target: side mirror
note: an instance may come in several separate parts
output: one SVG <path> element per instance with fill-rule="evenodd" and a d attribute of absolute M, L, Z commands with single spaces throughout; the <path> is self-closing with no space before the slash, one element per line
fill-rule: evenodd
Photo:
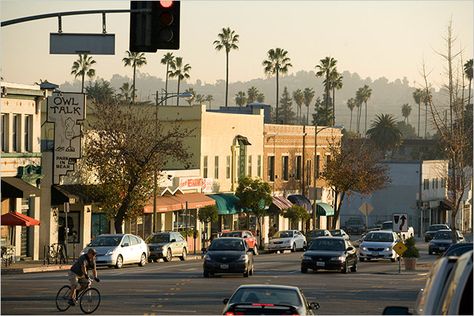
<path fill-rule="evenodd" d="M 129 243 L 124 243 L 123 242 L 122 247 L 128 247 L 129 245 Z"/>
<path fill-rule="evenodd" d="M 388 306 L 386 307 L 385 307 L 382 314 L 385 315 L 413 315 L 409 312 L 409 308 L 408 307 L 398 306 Z"/>
<path fill-rule="evenodd" d="M 171 242 L 176 242 L 176 239 L 171 239 L 170 243 Z"/>
<path fill-rule="evenodd" d="M 246 236 L 242 237 L 245 239 L 248 237 Z"/>
<path fill-rule="evenodd" d="M 352 251 L 355 249 L 351 246 L 350 246 L 345 250 L 348 251 Z"/>
<path fill-rule="evenodd" d="M 316 310 L 320 308 L 320 305 L 318 303 L 312 302 L 309 304 L 309 309 L 314 310 Z"/>
<path fill-rule="evenodd" d="M 229 300 L 229 298 L 224 298 L 223 300 L 223 304 L 227 304 Z"/>
<path fill-rule="evenodd" d="M 206 253 L 207 252 L 207 248 L 204 247 L 201 249 L 202 253 Z"/>

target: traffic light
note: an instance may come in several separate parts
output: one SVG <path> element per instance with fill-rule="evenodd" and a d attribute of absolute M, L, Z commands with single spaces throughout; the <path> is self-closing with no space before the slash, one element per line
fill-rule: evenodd
<path fill-rule="evenodd" d="M 130 26 L 130 52 L 155 52 L 159 49 L 179 49 L 180 15 L 180 1 L 164 0 L 158 1 L 131 1 Z"/>

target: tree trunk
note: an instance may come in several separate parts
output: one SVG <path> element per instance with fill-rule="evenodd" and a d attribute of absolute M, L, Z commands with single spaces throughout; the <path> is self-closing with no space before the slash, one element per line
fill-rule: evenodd
<path fill-rule="evenodd" d="M 279 71 L 277 67 L 276 72 L 276 119 L 275 123 L 278 124 L 279 122 L 279 87 Z"/>
<path fill-rule="evenodd" d="M 339 222 L 340 220 L 340 211 L 342 204 L 343 201 L 345 197 L 345 192 L 341 192 L 335 191 L 335 201 L 336 203 L 337 199 L 337 197 L 340 193 L 340 197 L 339 202 L 338 204 L 335 203 L 334 210 L 335 211 L 334 216 L 334 220 L 336 224 L 338 220 Z"/>
<path fill-rule="evenodd" d="M 308 103 L 307 110 L 307 125 L 309 125 L 309 105 Z"/>
<path fill-rule="evenodd" d="M 428 113 L 428 103 L 425 103 L 425 128 L 424 139 L 428 138 L 427 137 L 427 129 Z"/>
<path fill-rule="evenodd" d="M 351 110 L 350 123 L 350 131 L 352 131 L 352 122 L 353 114 L 353 110 Z"/>
<path fill-rule="evenodd" d="M 81 93 L 84 93 L 84 80 L 85 74 L 82 74 L 81 87 Z"/>
<path fill-rule="evenodd" d="M 178 74 L 178 78 L 177 93 L 178 97 L 177 98 L 177 106 L 179 106 L 179 101 L 180 85 L 180 78 Z"/>
<path fill-rule="evenodd" d="M 420 137 L 420 131 L 421 115 L 421 102 L 419 102 L 418 105 L 418 137 Z"/>
<path fill-rule="evenodd" d="M 167 104 L 168 86 L 168 81 L 169 75 L 168 77 L 169 71 L 169 62 L 167 62 L 165 82 L 165 107 Z"/>
<path fill-rule="evenodd" d="M 333 100 L 332 100 L 333 102 L 332 107 L 333 111 L 332 116 L 332 126 L 335 126 L 335 88 L 333 88 Z"/>
<path fill-rule="evenodd" d="M 134 61 L 133 68 L 133 79 L 132 96 L 132 103 L 136 102 L 135 101 L 135 85 L 136 69 L 136 65 Z"/>
<path fill-rule="evenodd" d="M 229 63 L 229 53 L 230 52 L 226 51 L 226 80 L 225 97 L 225 107 L 228 107 L 228 81 Z"/>
<path fill-rule="evenodd" d="M 368 117 L 367 112 L 367 102 L 363 102 L 365 103 L 365 124 L 364 137 L 366 137 L 367 129 L 367 121 Z"/>

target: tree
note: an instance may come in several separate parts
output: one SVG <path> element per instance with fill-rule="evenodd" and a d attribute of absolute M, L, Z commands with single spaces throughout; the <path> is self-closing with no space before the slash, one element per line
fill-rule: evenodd
<path fill-rule="evenodd" d="M 91 82 L 87 88 L 86 86 L 86 93 L 88 97 L 92 98 L 94 103 L 100 103 L 111 102 L 114 96 L 115 92 L 113 88 L 111 87 L 110 82 L 107 81 L 103 79 L 99 79 L 101 80 L 96 80 L 92 86 Z"/>
<path fill-rule="evenodd" d="M 421 107 L 423 92 L 423 90 L 418 88 L 413 93 L 413 97 L 415 102 L 418 106 L 418 121 L 417 136 L 420 137 L 420 125 L 421 111 Z"/>
<path fill-rule="evenodd" d="M 331 78 L 331 73 L 336 72 L 337 74 L 336 68 L 337 60 L 329 56 L 320 60 L 320 64 L 315 66 L 317 70 L 316 73 L 316 77 L 324 77 L 323 84 L 325 88 L 325 105 L 328 109 L 330 105 L 330 101 L 329 99 L 330 95 L 330 91 L 332 88 L 332 78 L 334 78 L 333 74 Z"/>
<path fill-rule="evenodd" d="M 362 92 L 361 97 L 362 97 L 361 101 L 365 104 L 365 126 L 364 135 L 368 134 L 367 133 L 367 122 L 368 118 L 367 103 L 370 98 L 372 93 L 372 89 L 367 85 L 364 85 L 363 89 L 362 87 Z"/>
<path fill-rule="evenodd" d="M 211 108 L 211 103 L 214 99 L 212 95 L 208 95 L 205 97 L 205 101 L 208 102 L 209 102 L 209 108 Z"/>
<path fill-rule="evenodd" d="M 189 106 L 191 106 L 196 97 L 196 93 L 193 88 L 189 88 L 185 90 L 185 92 L 190 93 L 192 96 L 188 98 L 186 98 L 186 102 L 188 102 Z"/>
<path fill-rule="evenodd" d="M 244 106 L 247 102 L 247 98 L 245 92 L 243 91 L 239 91 L 235 96 L 235 100 L 236 104 L 240 107 Z"/>
<path fill-rule="evenodd" d="M 294 122 L 295 118 L 295 114 L 293 110 L 292 109 L 292 98 L 291 98 L 289 93 L 287 87 L 284 87 L 284 89 L 280 102 L 281 102 L 281 106 L 280 121 L 284 124 L 291 124 Z"/>
<path fill-rule="evenodd" d="M 205 232 L 207 233 L 208 225 L 209 223 L 216 222 L 218 219 L 218 209 L 216 205 L 210 205 L 199 209 L 198 214 L 198 218 L 200 222 L 202 222 L 205 228 Z M 205 238 L 202 238 L 202 244 L 203 246 L 205 242 Z"/>
<path fill-rule="evenodd" d="M 270 75 L 275 74 L 276 80 L 276 110 L 275 121 L 278 125 L 279 121 L 279 75 L 281 74 L 283 75 L 287 73 L 289 69 L 292 65 L 289 57 L 287 57 L 288 52 L 286 50 L 279 48 L 274 49 L 270 49 L 267 53 L 267 59 L 263 61 L 262 65 L 264 66 L 264 70 L 265 74 Z"/>
<path fill-rule="evenodd" d="M 357 125 L 356 131 L 359 136 L 360 136 L 360 130 L 361 116 L 363 100 L 363 88 L 359 88 L 356 92 L 355 100 L 357 109 L 356 123 Z"/>
<path fill-rule="evenodd" d="M 228 107 L 228 85 L 229 63 L 229 55 L 230 51 L 238 49 L 239 35 L 235 33 L 236 32 L 228 27 L 222 29 L 222 33 L 218 33 L 218 40 L 216 40 L 212 43 L 215 45 L 215 49 L 218 51 L 225 49 L 226 57 L 226 79 L 225 100 L 225 106 Z"/>
<path fill-rule="evenodd" d="M 190 74 L 189 73 L 192 67 L 188 64 L 183 64 L 183 58 L 181 57 L 176 57 L 174 63 L 170 65 L 170 66 L 172 70 L 170 74 L 171 79 L 172 78 L 176 78 L 178 79 L 177 86 L 177 94 L 179 95 L 180 91 L 180 86 L 181 80 L 189 79 L 190 78 Z M 177 106 L 179 106 L 179 97 L 177 99 Z"/>
<path fill-rule="evenodd" d="M 116 233 L 122 233 L 122 224 L 124 219 L 133 218 L 143 213 L 143 208 L 153 196 L 153 178 L 155 167 L 159 174 L 169 160 L 188 161 L 191 155 L 183 142 L 191 131 L 181 128 L 178 121 L 165 124 L 156 120 L 153 111 L 154 107 L 140 104 L 136 106 L 126 105 L 111 103 L 93 105 L 92 109 L 96 118 L 88 123 L 89 132 L 86 138 L 83 162 L 85 166 L 83 174 L 95 180 L 97 190 L 102 197 L 102 207 L 114 221 Z"/>
<path fill-rule="evenodd" d="M 257 99 L 258 94 L 259 96 L 259 90 L 255 87 L 253 86 L 249 88 L 247 92 L 248 98 L 248 102 L 249 104 L 254 103 Z"/>
<path fill-rule="evenodd" d="M 118 95 L 117 93 L 117 98 L 122 101 L 129 102 L 131 101 L 132 96 L 133 92 L 132 91 L 133 89 L 128 82 L 126 82 L 122 84 L 122 85 L 119 89 L 120 91 Z"/>
<path fill-rule="evenodd" d="M 408 119 L 412 109 L 410 105 L 406 103 L 402 105 L 402 115 L 405 119 L 406 124 L 410 124 L 409 123 Z"/>
<path fill-rule="evenodd" d="M 309 108 L 313 98 L 314 98 L 315 93 L 313 89 L 311 88 L 305 88 L 303 92 L 304 98 L 304 103 L 307 109 L 306 121 L 306 125 L 309 125 Z"/>
<path fill-rule="evenodd" d="M 267 208 L 271 205 L 272 201 L 271 192 L 271 188 L 269 184 L 258 178 L 253 179 L 249 177 L 239 178 L 239 184 L 236 190 L 235 195 L 239 198 L 242 207 L 250 210 L 255 215 L 257 219 L 258 229 L 260 230 L 259 239 L 259 245 L 263 245 L 262 238 L 262 221 L 263 217 L 267 215 Z"/>
<path fill-rule="evenodd" d="M 352 131 L 352 125 L 353 109 L 355 108 L 356 104 L 356 100 L 354 98 L 350 98 L 347 102 L 347 106 L 350 110 L 351 111 L 350 124 L 350 129 L 348 130 Z"/>
<path fill-rule="evenodd" d="M 416 137 L 416 131 L 414 127 L 410 124 L 407 124 L 407 123 L 403 121 L 400 121 L 396 123 L 396 126 L 399 131 L 400 131 L 402 140 L 403 139 L 415 139 Z"/>
<path fill-rule="evenodd" d="M 165 86 L 165 105 L 167 105 L 167 100 L 166 98 L 168 94 L 168 82 L 170 71 L 169 72 L 170 64 L 171 66 L 174 62 L 174 58 L 173 53 L 167 52 L 163 57 L 160 62 L 165 65 L 166 65 Z"/>
<path fill-rule="evenodd" d="M 429 104 L 431 101 L 432 96 L 430 90 L 428 89 L 424 89 L 422 90 L 421 99 L 425 106 L 425 124 L 424 139 L 427 139 L 428 133 L 427 134 L 428 116 L 429 113 L 428 108 Z"/>
<path fill-rule="evenodd" d="M 293 92 L 293 99 L 295 102 L 297 106 L 296 121 L 297 124 L 300 124 L 302 115 L 301 112 L 301 108 L 304 101 L 304 95 L 302 90 L 298 89 L 297 90 Z"/>
<path fill-rule="evenodd" d="M 332 106 L 326 107 L 326 105 L 322 102 L 321 98 L 317 97 L 315 104 L 315 112 L 313 115 L 313 119 L 312 124 L 314 125 L 316 124 L 320 126 L 330 126 L 332 118 Z M 323 99 L 325 99 L 324 97 L 323 95 Z"/>
<path fill-rule="evenodd" d="M 342 83 L 343 76 L 334 68 L 332 72 L 330 74 L 330 83 L 329 83 L 332 90 L 332 110 L 333 114 L 332 121 L 332 126 L 336 125 L 335 124 L 335 92 L 336 90 L 340 90 L 343 86 L 343 81 Z"/>
<path fill-rule="evenodd" d="M 390 149 L 395 149 L 401 142 L 401 131 L 397 128 L 395 120 L 393 116 L 389 114 L 380 114 L 382 115 L 377 115 L 375 121 L 372 123 L 371 128 L 367 131 L 367 135 L 383 153 Z"/>
<path fill-rule="evenodd" d="M 257 102 L 262 103 L 264 102 L 265 98 L 264 94 L 263 93 L 259 93 L 257 96 Z"/>
<path fill-rule="evenodd" d="M 87 54 L 79 54 L 79 59 L 73 62 L 73 65 L 71 69 L 71 75 L 74 75 L 75 78 L 80 77 L 81 77 L 81 93 L 84 93 L 84 79 L 86 75 L 91 79 L 95 76 L 95 69 L 92 68 L 92 65 L 96 64 L 96 62 L 92 57 Z"/>
<path fill-rule="evenodd" d="M 135 103 L 135 98 L 136 86 L 135 82 L 136 78 L 136 69 L 148 63 L 144 54 L 144 53 L 135 52 L 131 52 L 127 50 L 126 52 L 127 56 L 122 59 L 123 62 L 125 67 L 130 66 L 133 68 L 133 72 L 132 91 L 132 96 L 131 101 Z"/>
<path fill-rule="evenodd" d="M 473 59 L 469 59 L 464 65 L 464 73 L 469 82 L 468 95 L 467 105 L 469 106 L 471 103 L 471 94 L 472 88 L 473 70 Z"/>
<path fill-rule="evenodd" d="M 367 195 L 384 187 L 388 182 L 387 168 L 378 163 L 378 156 L 371 146 L 365 143 L 361 147 L 360 143 L 354 142 L 349 140 L 345 142 L 342 148 L 337 143 L 330 144 L 331 159 L 327 163 L 321 176 L 334 191 L 335 219 L 333 226 L 339 221 L 341 205 L 347 195 L 353 192 L 357 192 L 363 195 Z"/>
<path fill-rule="evenodd" d="M 293 225 L 301 220 L 305 221 L 310 218 L 310 214 L 308 212 L 305 208 L 298 205 L 294 205 L 287 209 L 283 215 L 283 217 L 288 218 L 290 222 L 290 227 L 294 227 Z"/>

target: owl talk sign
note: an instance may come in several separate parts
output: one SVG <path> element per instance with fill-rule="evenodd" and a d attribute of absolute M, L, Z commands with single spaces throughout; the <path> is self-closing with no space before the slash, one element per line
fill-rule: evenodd
<path fill-rule="evenodd" d="M 53 95 L 47 98 L 47 122 L 54 123 L 54 138 L 53 161 L 53 184 L 60 184 L 60 176 L 66 175 L 68 171 L 73 171 L 77 159 L 81 157 L 81 148 L 82 122 L 85 118 L 86 114 L 86 109 L 85 94 L 77 93 L 63 93 L 53 93 Z"/>

